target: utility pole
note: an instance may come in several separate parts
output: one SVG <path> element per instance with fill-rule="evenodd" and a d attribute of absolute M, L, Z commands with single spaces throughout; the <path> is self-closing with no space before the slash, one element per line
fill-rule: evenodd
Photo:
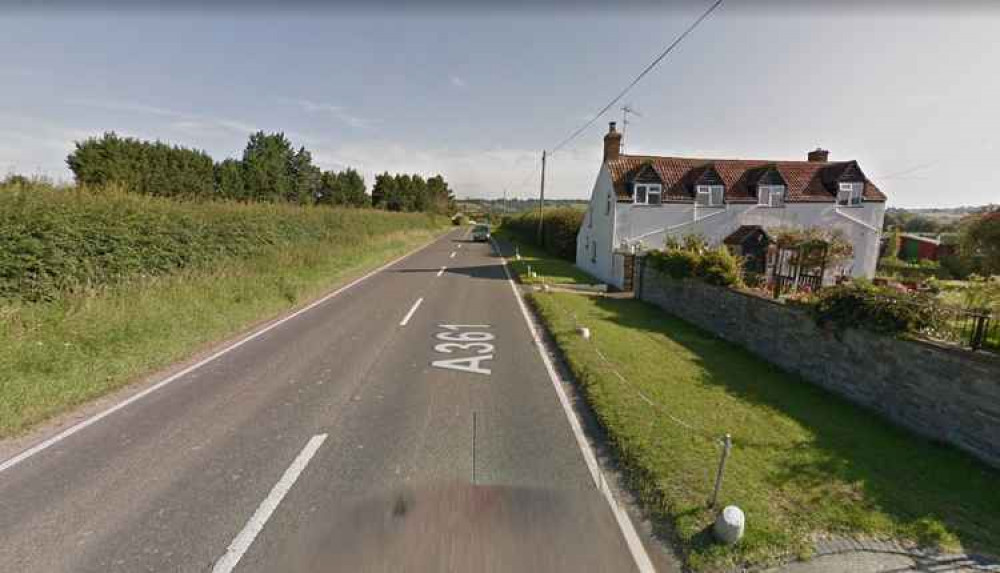
<path fill-rule="evenodd" d="M 539 211 L 538 235 L 537 240 L 539 246 L 543 246 L 543 235 L 544 203 L 545 179 L 546 157 L 547 155 L 545 150 L 543 150 L 541 176 Z"/>

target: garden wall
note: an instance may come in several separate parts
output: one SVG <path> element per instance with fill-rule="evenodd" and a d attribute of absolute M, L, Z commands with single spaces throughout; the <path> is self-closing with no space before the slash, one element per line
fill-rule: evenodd
<path fill-rule="evenodd" d="M 644 264 L 636 264 L 636 296 L 725 339 L 738 344 L 776 365 L 863 406 L 876 411 L 893 422 L 932 439 L 949 443 L 996 467 L 1000 467 L 1000 357 L 926 342 L 901 340 L 856 329 L 838 331 L 819 327 L 808 312 L 757 296 L 692 280 L 675 280 Z"/>

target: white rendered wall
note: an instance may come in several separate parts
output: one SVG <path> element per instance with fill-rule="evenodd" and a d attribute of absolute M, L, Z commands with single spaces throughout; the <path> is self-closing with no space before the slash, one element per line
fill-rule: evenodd
<path fill-rule="evenodd" d="M 665 242 L 665 228 L 669 228 L 671 235 L 701 234 L 713 244 L 718 244 L 741 225 L 759 225 L 767 229 L 783 227 L 840 229 L 854 248 L 853 259 L 842 265 L 851 276 L 870 278 L 874 277 L 878 257 L 880 235 L 885 209 L 884 202 L 867 202 L 859 207 L 845 207 L 831 203 L 788 203 L 779 209 L 747 204 L 731 204 L 718 208 L 695 207 L 692 203 L 669 203 L 658 206 L 645 206 L 622 203 L 617 205 L 616 246 L 623 240 L 635 241 L 641 240 L 646 249 L 662 248 Z"/>
<path fill-rule="evenodd" d="M 606 283 L 621 287 L 621 277 L 613 276 L 612 259 L 614 216 L 616 207 L 609 170 L 603 164 L 593 188 L 587 214 L 577 237 L 576 266 Z M 595 240 L 598 246 L 596 262 L 592 262 L 592 245 Z M 611 199 L 611 211 L 607 214 L 607 202 Z"/>

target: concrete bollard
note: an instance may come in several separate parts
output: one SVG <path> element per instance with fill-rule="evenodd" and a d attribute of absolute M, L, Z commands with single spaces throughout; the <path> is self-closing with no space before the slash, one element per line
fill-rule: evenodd
<path fill-rule="evenodd" d="M 741 509 L 736 506 L 731 505 L 724 508 L 715 521 L 713 528 L 713 535 L 721 542 L 728 545 L 732 545 L 741 539 L 744 533 L 745 527 L 745 516 Z"/>
<path fill-rule="evenodd" d="M 586 327 L 581 326 L 577 327 L 577 331 L 584 340 L 590 340 L 590 329 Z"/>

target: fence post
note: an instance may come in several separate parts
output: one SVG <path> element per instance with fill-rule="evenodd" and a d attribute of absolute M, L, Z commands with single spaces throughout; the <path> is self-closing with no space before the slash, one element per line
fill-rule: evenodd
<path fill-rule="evenodd" d="M 979 350 L 983 345 L 985 338 L 988 324 L 990 317 L 990 311 L 987 309 L 973 313 L 974 323 L 975 324 L 970 342 L 970 346 L 972 350 Z"/>
<path fill-rule="evenodd" d="M 731 435 L 727 433 L 724 437 L 723 444 L 723 450 L 718 468 L 712 497 L 709 504 L 709 508 L 713 508 L 716 506 L 718 495 L 720 491 L 726 463 L 728 457 L 732 446 Z"/>

